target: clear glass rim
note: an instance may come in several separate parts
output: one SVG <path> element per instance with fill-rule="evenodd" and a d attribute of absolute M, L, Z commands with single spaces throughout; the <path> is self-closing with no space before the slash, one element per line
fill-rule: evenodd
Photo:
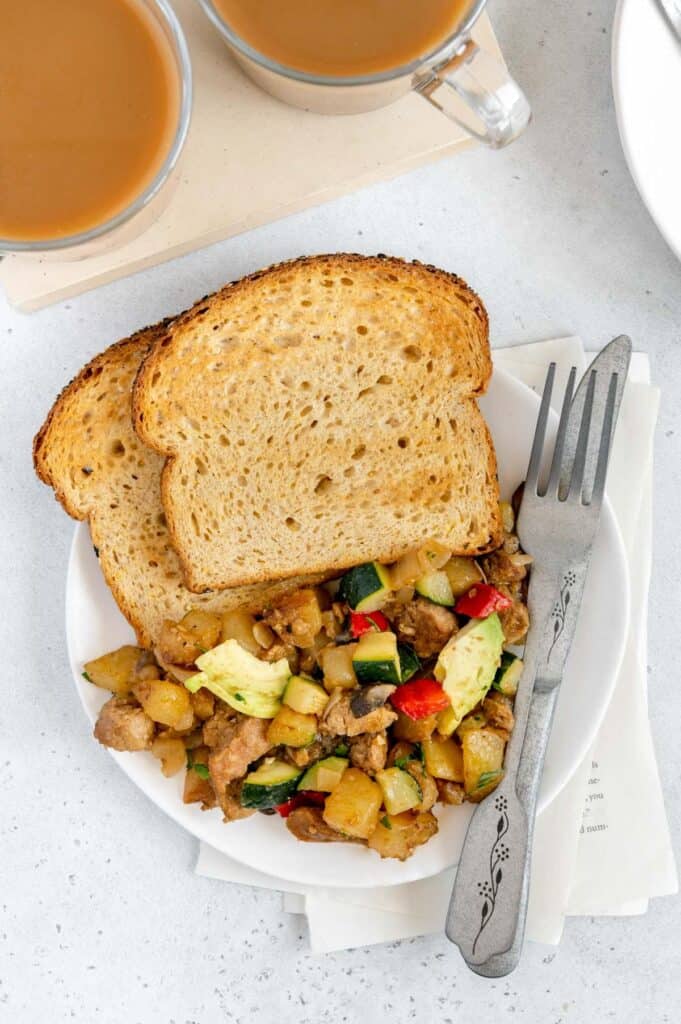
<path fill-rule="evenodd" d="M 146 0 L 164 21 L 169 32 L 179 72 L 181 94 L 177 128 L 166 158 L 153 179 L 135 200 L 113 217 L 85 231 L 58 238 L 25 241 L 0 238 L 0 253 L 48 252 L 77 246 L 99 238 L 125 223 L 143 209 L 159 192 L 176 164 L 187 137 L 191 115 L 193 89 L 191 60 L 184 32 L 175 13 L 167 0 Z"/>
<path fill-rule="evenodd" d="M 405 65 L 382 72 L 355 76 L 319 75 L 299 70 L 272 60 L 254 48 L 234 32 L 216 8 L 212 0 L 197 0 L 211 22 L 225 40 L 243 55 L 267 70 L 304 83 L 322 86 L 345 87 L 357 87 L 388 82 L 413 73 L 442 57 L 448 57 L 451 51 L 468 33 L 486 5 L 487 0 L 473 0 L 455 31 L 433 50 Z"/>

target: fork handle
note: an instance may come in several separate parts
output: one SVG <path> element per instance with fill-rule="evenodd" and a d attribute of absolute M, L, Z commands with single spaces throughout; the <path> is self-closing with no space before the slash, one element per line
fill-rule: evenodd
<path fill-rule="evenodd" d="M 499 977 L 510 973 L 517 965 L 522 948 L 529 892 L 529 873 L 537 796 L 558 690 L 556 686 L 544 690 L 538 680 L 529 704 L 526 732 L 517 774 L 507 775 L 493 795 L 478 806 L 468 829 L 445 926 L 447 937 L 458 945 L 467 964 L 476 973 L 490 977 Z"/>

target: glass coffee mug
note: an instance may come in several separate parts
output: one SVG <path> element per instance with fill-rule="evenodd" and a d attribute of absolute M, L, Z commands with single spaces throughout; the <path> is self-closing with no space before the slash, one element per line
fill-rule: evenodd
<path fill-rule="evenodd" d="M 183 30 L 168 0 L 134 0 L 118 14 L 115 3 L 92 4 L 91 18 L 84 20 L 83 33 L 79 33 L 79 5 L 47 5 L 34 53 L 20 59 L 17 75 L 30 80 L 34 61 L 41 70 L 40 46 L 48 46 L 41 66 L 48 86 L 56 75 L 71 79 L 70 92 L 62 94 L 55 86 L 52 106 L 45 98 L 46 110 L 33 137 L 27 122 L 20 145 L 7 158 L 8 163 L 15 154 L 20 169 L 24 150 L 43 168 L 53 167 L 59 193 L 52 196 L 46 188 L 39 209 L 60 211 L 54 216 L 57 226 L 42 234 L 37 212 L 24 237 L 14 225 L 4 238 L 4 224 L 22 223 L 11 204 L 11 192 L 0 217 L 0 252 L 51 260 L 78 260 L 131 241 L 153 223 L 164 209 L 179 178 L 178 162 L 188 134 L 192 103 L 192 73 L 190 57 Z M 143 140 L 150 126 L 159 125 L 159 141 L 153 150 L 139 147 L 109 175 L 111 193 L 97 198 L 104 213 L 94 215 L 84 204 L 76 182 L 98 181 L 95 168 L 109 161 L 118 139 L 125 140 L 128 124 L 135 126 L 130 135 Z M 64 96 L 71 97 L 89 71 L 90 44 L 99 48 L 107 74 L 93 81 L 89 102 L 82 104 L 90 119 L 79 124 L 77 106 L 72 119 Z M 91 111 L 101 95 L 104 103 L 117 106 L 116 135 L 107 122 L 93 127 Z M 159 97 L 156 109 L 148 104 L 141 119 L 138 107 L 128 105 L 140 81 L 148 97 Z M 41 0 L 25 1 L 25 25 L 17 15 L 15 32 L 21 32 L 40 9 Z M 59 28 L 69 35 L 70 57 L 85 55 L 75 69 L 60 52 Z M 113 75 L 125 65 L 131 83 L 121 101 Z M 13 187 L 27 209 L 19 171 L 15 170 Z M 64 152 L 73 166 L 73 178 L 64 185 Z M 96 160 L 78 163 L 80 151 L 87 155 L 98 150 Z M 130 45 L 134 48 L 136 78 L 130 70 Z M 30 187 L 42 190 L 43 179 Z M 54 150 L 58 163 L 49 164 Z M 51 117 L 57 128 L 49 131 Z"/>
<path fill-rule="evenodd" d="M 379 72 L 351 77 L 316 74 L 286 66 L 261 53 L 236 33 L 212 0 L 197 0 L 246 74 L 269 94 L 286 103 L 309 111 L 327 114 L 353 114 L 384 107 L 413 90 L 476 138 L 494 148 L 503 147 L 515 139 L 529 123 L 531 110 L 525 95 L 500 62 L 482 50 L 471 37 L 471 30 L 485 7 L 487 0 L 475 0 L 463 6 L 461 16 L 453 31 L 431 52 L 407 64 Z"/>

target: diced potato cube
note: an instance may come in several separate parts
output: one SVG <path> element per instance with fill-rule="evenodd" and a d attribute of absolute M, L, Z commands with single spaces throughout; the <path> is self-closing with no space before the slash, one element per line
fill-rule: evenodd
<path fill-rule="evenodd" d="M 453 594 L 455 598 L 463 595 L 475 584 L 483 580 L 485 576 L 477 563 L 472 557 L 454 556 L 444 565 L 444 570 L 447 575 Z"/>
<path fill-rule="evenodd" d="M 215 707 L 215 696 L 207 689 L 204 686 L 194 693 L 190 693 L 190 700 L 195 716 L 203 721 L 208 719 L 213 715 Z"/>
<path fill-rule="evenodd" d="M 340 646 L 332 646 L 324 647 L 319 653 L 319 660 L 324 676 L 323 683 L 326 690 L 330 693 L 336 688 L 353 688 L 357 685 L 357 681 L 352 661 L 352 656 L 358 644 L 347 644 Z"/>
<path fill-rule="evenodd" d="M 418 550 L 418 556 L 421 566 L 421 574 L 441 569 L 449 560 L 451 555 L 451 549 L 447 548 L 436 540 L 430 539 Z"/>
<path fill-rule="evenodd" d="M 440 735 L 444 737 L 448 737 L 452 735 L 456 729 L 460 720 L 459 715 L 451 704 L 450 706 L 437 714 L 437 730 Z"/>
<path fill-rule="evenodd" d="M 142 706 L 146 714 L 154 721 L 172 728 L 178 732 L 183 732 L 191 729 L 194 722 L 194 716 L 189 693 L 183 686 L 166 680 L 150 680 L 136 683 L 133 690 L 135 696 Z"/>
<path fill-rule="evenodd" d="M 451 738 L 442 738 L 434 735 L 422 741 L 422 748 L 424 756 L 426 769 L 433 777 L 458 782 L 464 782 L 463 754 L 461 747 Z"/>
<path fill-rule="evenodd" d="M 503 501 L 499 503 L 499 509 L 502 521 L 504 531 L 509 534 L 513 532 L 515 524 L 515 517 L 512 505 L 508 502 Z"/>
<path fill-rule="evenodd" d="M 475 802 L 480 800 L 497 785 L 503 774 L 502 770 L 505 746 L 503 738 L 489 728 L 467 730 L 462 740 L 463 754 L 464 785 L 467 798 Z"/>
<path fill-rule="evenodd" d="M 353 837 L 367 839 L 376 827 L 383 798 L 382 789 L 361 770 L 353 767 L 345 771 L 338 785 L 326 800 L 323 815 L 325 821 L 330 827 Z"/>
<path fill-rule="evenodd" d="M 486 727 L 487 723 L 487 716 L 479 709 L 467 714 L 456 729 L 456 735 L 461 742 L 466 733 L 470 731 L 475 731 Z"/>
<path fill-rule="evenodd" d="M 187 760 L 185 746 L 181 739 L 170 738 L 160 735 L 153 742 L 151 748 L 152 754 L 161 761 L 161 770 L 166 777 L 170 777 L 176 774 L 186 766 Z"/>
<path fill-rule="evenodd" d="M 200 750 L 194 751 L 194 763 L 196 767 L 187 770 L 184 781 L 183 800 L 184 804 L 195 803 L 202 803 L 209 807 L 215 806 L 216 796 L 207 770 L 208 752 L 206 747 L 206 753 L 199 757 Z"/>
<path fill-rule="evenodd" d="M 210 611 L 203 611 L 198 607 L 186 613 L 178 623 L 171 623 L 168 619 L 164 622 L 159 641 L 159 651 L 164 661 L 174 665 L 193 665 L 199 656 L 219 643 L 222 626 L 221 617 Z"/>
<path fill-rule="evenodd" d="M 138 661 L 145 652 L 136 646 L 126 645 L 118 649 L 103 655 L 85 664 L 83 674 L 88 681 L 119 696 L 126 696 L 130 691 L 135 675 L 135 669 Z"/>
<path fill-rule="evenodd" d="M 422 798 L 422 791 L 418 781 L 407 771 L 399 767 L 395 766 L 390 768 L 379 770 L 375 777 L 383 792 L 383 802 L 387 811 L 392 814 L 398 814 L 404 811 L 413 809 L 419 804 Z"/>
<path fill-rule="evenodd" d="M 398 815 L 385 815 L 381 816 L 375 829 L 368 838 L 368 846 L 380 854 L 381 858 L 395 858 L 404 861 L 413 853 L 414 849 L 428 841 L 438 830 L 438 821 L 431 812 L 415 813 L 408 811 Z"/>
<path fill-rule="evenodd" d="M 224 642 L 230 639 L 235 639 L 246 650 L 256 656 L 260 654 L 262 649 L 255 639 L 253 629 L 256 621 L 254 616 L 242 609 L 236 609 L 224 613 L 222 617 L 222 627 L 221 640 Z"/>
<path fill-rule="evenodd" d="M 306 588 L 297 591 L 280 599 L 267 617 L 268 624 L 286 641 L 300 648 L 309 648 L 322 628 L 322 616 L 318 594 L 314 589 Z"/>
<path fill-rule="evenodd" d="M 404 555 L 389 568 L 391 585 L 394 590 L 398 590 L 416 580 L 424 571 L 419 555 L 419 551 L 411 551 Z"/>
<path fill-rule="evenodd" d="M 165 619 L 162 627 L 158 643 L 158 652 L 161 662 L 182 666 L 188 666 L 193 664 L 206 648 L 198 643 L 192 631 L 184 628 L 181 622 L 177 623 Z"/>
<path fill-rule="evenodd" d="M 194 638 L 197 644 L 207 651 L 217 645 L 220 639 L 222 627 L 222 620 L 220 615 L 200 609 L 192 609 L 179 621 L 182 628 Z"/>
<path fill-rule="evenodd" d="M 401 740 L 405 740 L 413 743 L 422 741 L 427 738 L 432 734 L 436 727 L 437 717 L 435 714 L 419 720 L 415 720 L 399 711 L 397 711 L 398 717 L 392 728 L 393 738 Z"/>
<path fill-rule="evenodd" d="M 314 741 L 317 734 L 317 719 L 315 715 L 300 713 L 283 704 L 268 728 L 267 738 L 272 746 L 285 745 L 298 748 L 308 746 Z"/>

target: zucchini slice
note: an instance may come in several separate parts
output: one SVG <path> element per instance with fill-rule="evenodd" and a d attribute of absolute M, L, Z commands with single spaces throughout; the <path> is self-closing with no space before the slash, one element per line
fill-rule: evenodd
<path fill-rule="evenodd" d="M 329 700 L 329 695 L 323 687 L 314 681 L 303 676 L 292 676 L 287 685 L 283 697 L 283 703 L 295 711 L 304 714 L 321 714 Z"/>
<path fill-rule="evenodd" d="M 358 681 L 362 683 L 381 682 L 396 684 L 401 682 L 400 658 L 397 648 L 397 640 L 395 634 L 390 632 L 364 634 L 360 639 L 352 657 L 353 668 Z"/>
<path fill-rule="evenodd" d="M 404 683 L 414 676 L 421 668 L 421 662 L 414 650 L 409 644 L 403 643 L 398 643 L 397 647 L 400 664 L 401 683 Z"/>
<path fill-rule="evenodd" d="M 298 784 L 298 790 L 308 790 L 320 792 L 332 792 L 340 782 L 341 778 L 349 763 L 348 759 L 335 756 L 330 756 L 317 762 L 308 769 Z"/>
<path fill-rule="evenodd" d="M 256 770 L 247 775 L 242 786 L 241 795 L 241 802 L 242 806 L 259 810 L 273 808 L 285 802 L 296 792 L 297 785 L 302 773 L 300 769 L 284 761 L 274 759 L 260 765 Z"/>
<path fill-rule="evenodd" d="M 503 694 L 509 697 L 514 697 L 517 691 L 518 685 L 524 666 L 524 662 L 518 657 L 508 652 L 503 652 L 501 658 L 501 663 L 493 681 L 492 687 Z"/>
<path fill-rule="evenodd" d="M 378 771 L 375 777 L 383 793 L 384 806 L 389 814 L 398 814 L 416 807 L 422 801 L 422 790 L 415 778 L 408 772 L 396 766 Z"/>
<path fill-rule="evenodd" d="M 446 606 L 453 606 L 455 601 L 448 575 L 444 570 L 435 570 L 422 575 L 415 581 L 415 590 L 422 596 L 436 604 Z"/>
<path fill-rule="evenodd" d="M 344 601 L 355 611 L 366 612 L 379 610 L 386 603 L 392 587 L 388 568 L 376 562 L 370 562 L 354 567 L 342 577 L 338 594 L 339 600 Z"/>

